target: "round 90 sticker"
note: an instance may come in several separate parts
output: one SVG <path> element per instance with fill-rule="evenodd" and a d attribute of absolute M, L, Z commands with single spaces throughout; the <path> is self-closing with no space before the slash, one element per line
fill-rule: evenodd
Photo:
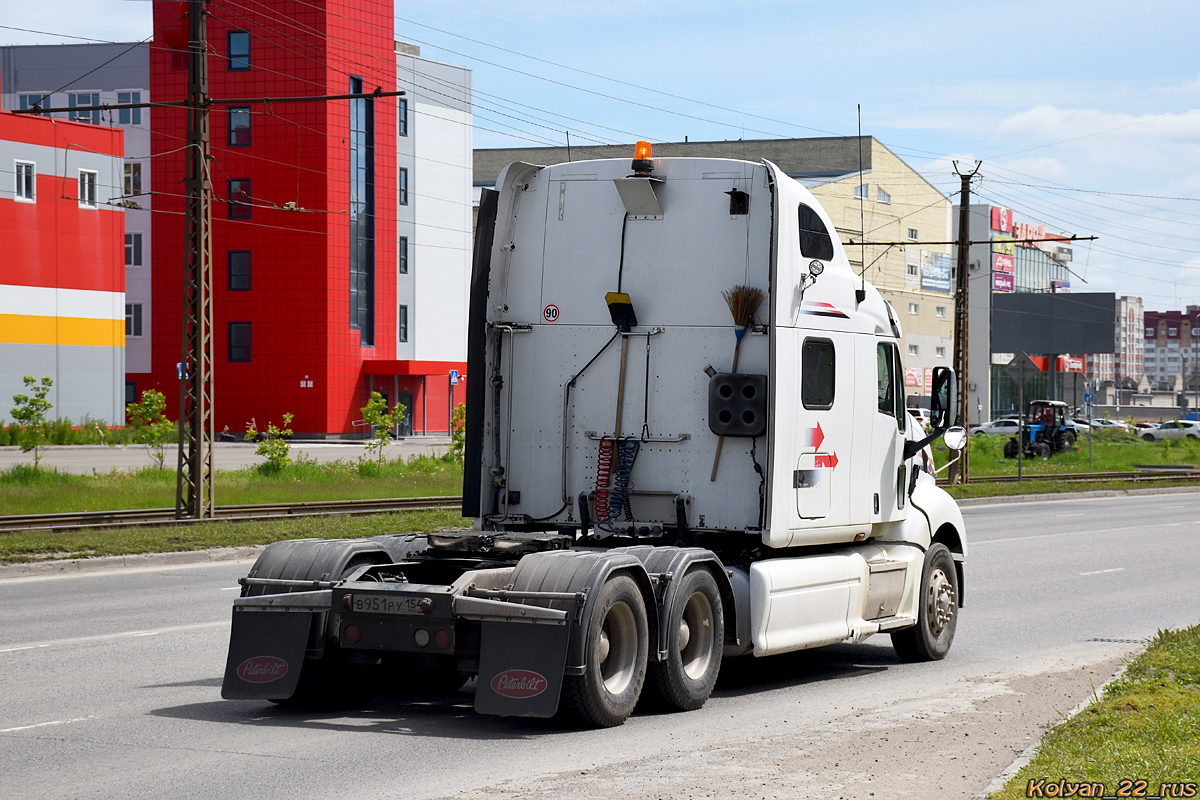
<path fill-rule="evenodd" d="M 553 304 L 548 304 L 543 310 L 543 317 L 546 322 L 554 322 L 559 318 L 560 312 L 558 307 Z"/>

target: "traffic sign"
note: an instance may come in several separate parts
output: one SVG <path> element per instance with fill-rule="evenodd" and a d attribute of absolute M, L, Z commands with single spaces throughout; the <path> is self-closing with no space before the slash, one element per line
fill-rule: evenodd
<path fill-rule="evenodd" d="M 459 370 L 450 370 L 449 373 L 450 385 L 458 385 L 460 381 L 459 376 Z"/>
<path fill-rule="evenodd" d="M 1040 369 L 1025 352 L 1018 354 L 1006 365 L 1005 370 L 1014 382 L 1019 383 L 1027 379 L 1025 376 L 1031 377 L 1039 373 Z"/>

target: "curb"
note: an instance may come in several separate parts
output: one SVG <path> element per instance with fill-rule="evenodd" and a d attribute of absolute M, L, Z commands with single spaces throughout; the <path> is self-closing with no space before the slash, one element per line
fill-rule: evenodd
<path fill-rule="evenodd" d="M 1070 499 L 1082 499 L 1195 492 L 1200 491 L 1200 487 L 1176 486 L 1174 487 L 1154 487 L 1120 490 L 1106 490 L 1018 495 L 1002 495 L 983 497 L 956 499 L 957 506 L 964 507 L 993 504 L 1035 502 Z"/>
<path fill-rule="evenodd" d="M 1094 703 L 1103 699 L 1107 687 L 1126 673 L 1128 662 L 1100 686 L 1095 688 L 1090 696 L 1079 703 L 1056 722 L 1035 742 L 1022 751 L 1006 769 L 992 780 L 973 800 L 988 800 L 992 794 L 1001 791 L 1019 770 L 1028 765 L 1037 754 L 1045 737 Z M 1142 652 L 1147 648 L 1144 644 Z"/>
<path fill-rule="evenodd" d="M 0 578 L 66 575 L 122 568 L 150 567 L 250 559 L 256 558 L 265 546 L 231 547 L 213 548 L 202 550 L 110 556 L 76 559 L 56 559 L 5 565 L 0 565 Z"/>

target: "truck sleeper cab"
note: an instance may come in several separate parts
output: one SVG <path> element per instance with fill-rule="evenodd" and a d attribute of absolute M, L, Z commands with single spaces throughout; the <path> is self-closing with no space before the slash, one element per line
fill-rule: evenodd
<path fill-rule="evenodd" d="M 781 653 L 889 632 L 902 659 L 937 660 L 949 650 L 961 605 L 967 536 L 957 507 L 921 466 L 920 449 L 952 425 L 956 388 L 953 372 L 938 369 L 930 408 L 935 434 L 925 437 L 905 412 L 899 322 L 875 289 L 853 273 L 830 220 L 811 193 L 770 164 L 713 159 L 655 159 L 640 150 L 636 159 L 508 166 L 481 202 L 471 292 L 467 443 L 463 506 L 476 531 L 358 542 L 277 543 L 262 554 L 236 603 L 224 695 L 283 699 L 385 675 L 390 682 L 448 685 L 477 674 L 476 708 L 483 713 L 547 716 L 562 707 L 593 725 L 616 725 L 629 716 L 643 694 L 669 709 L 697 709 L 711 693 L 723 656 Z M 282 675 L 256 683 L 266 664 Z"/>

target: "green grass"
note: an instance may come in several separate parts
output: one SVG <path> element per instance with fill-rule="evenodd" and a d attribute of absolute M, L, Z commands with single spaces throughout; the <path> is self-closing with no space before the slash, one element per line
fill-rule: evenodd
<path fill-rule="evenodd" d="M 1195 787 L 1192 794 L 1166 794 L 1179 797 L 1200 795 L 1200 677 L 1200 624 L 1184 630 L 1160 631 L 1146 651 L 1131 662 L 1122 677 L 1108 686 L 1104 698 L 1046 735 L 1034 759 L 1000 791 L 991 795 L 992 800 L 1012 800 L 1029 796 L 1030 781 L 1101 782 L 1107 795 L 1116 795 L 1121 780 L 1145 780 L 1148 784 L 1144 796 L 1159 794 L 1161 782 L 1189 782 Z"/>
<path fill-rule="evenodd" d="M 1054 455 L 1047 459 L 1023 459 L 1022 470 L 1025 476 L 1051 475 L 1065 473 L 1134 471 L 1136 465 L 1189 465 L 1200 466 L 1200 440 L 1189 440 L 1146 442 L 1133 435 L 1110 431 L 1094 434 L 1092 446 L 1092 466 L 1089 467 L 1087 435 L 1079 439 L 1074 450 Z M 1011 437 L 999 435 L 978 435 L 970 437 L 970 475 L 975 476 L 1017 475 L 1017 460 L 1003 458 L 1003 445 Z M 939 466 L 945 463 L 949 453 L 943 446 L 934 446 L 935 461 Z"/>
<path fill-rule="evenodd" d="M 294 463 L 273 474 L 260 469 L 219 472 L 214 476 L 214 495 L 218 505 L 427 496 L 452 496 L 461 493 L 462 467 L 451 458 L 419 456 L 407 461 L 393 460 L 380 467 L 374 462 Z M 175 471 L 150 468 L 129 472 L 115 471 L 90 475 L 74 475 L 43 468 L 36 470 L 26 464 L 0 472 L 0 515 L 7 515 L 173 507 L 175 503 Z"/>
<path fill-rule="evenodd" d="M 262 545 L 283 539 L 306 538 L 355 538 L 393 533 L 422 532 L 452 528 L 471 527 L 472 521 L 464 518 L 456 510 L 435 510 L 356 516 L 295 517 L 242 522 L 215 521 L 166 526 L 145 526 L 60 533 L 29 531 L 0 532 L 0 563 L 18 563 L 57 558 L 73 558 L 196 550 L 214 547 L 240 547 Z"/>

